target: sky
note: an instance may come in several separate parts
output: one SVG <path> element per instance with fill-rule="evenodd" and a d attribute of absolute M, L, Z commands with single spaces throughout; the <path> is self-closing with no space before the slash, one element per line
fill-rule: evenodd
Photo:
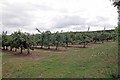
<path fill-rule="evenodd" d="M 0 27 L 3 27 L 0 29 L 1 33 L 3 31 L 8 31 L 8 34 L 10 34 L 14 32 L 15 31 L 21 30 L 23 32 L 28 32 L 32 34 L 38 33 L 36 29 L 35 31 L 35 28 L 38 28 L 41 32 L 49 30 L 52 32 L 61 31 L 65 32 L 68 31 L 86 31 L 90 26 L 90 31 L 103 30 L 105 26 L 106 31 L 107 30 L 109 29 L 113 29 L 117 26 L 118 20 L 117 21 L 118 17 L 117 10 L 112 4 L 113 3 L 109 1 L 111 0 L 1 0 L 2 2 L 0 5 Z"/>

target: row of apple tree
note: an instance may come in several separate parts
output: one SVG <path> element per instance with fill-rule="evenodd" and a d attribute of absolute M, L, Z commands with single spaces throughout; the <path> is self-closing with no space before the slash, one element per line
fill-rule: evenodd
<path fill-rule="evenodd" d="M 2 36 L 1 45 L 2 43 L 2 49 L 4 50 L 8 50 L 9 48 L 12 52 L 12 50 L 18 51 L 16 50 L 20 49 L 20 53 L 24 52 L 23 51 L 23 49 L 27 49 L 29 55 L 30 51 L 30 49 L 32 50 L 38 46 L 40 46 L 41 49 L 44 48 L 50 49 L 52 47 L 50 46 L 55 46 L 56 51 L 58 48 L 58 47 L 62 46 L 67 48 L 68 47 L 70 46 L 68 45 L 83 45 L 84 49 L 85 48 L 87 44 L 94 43 L 104 43 L 106 41 L 115 41 L 117 38 L 117 29 L 113 30 L 106 30 L 100 31 L 96 31 L 90 32 L 92 31 L 80 32 L 58 32 L 58 31 L 55 33 L 51 33 L 51 31 L 48 31 L 42 32 L 38 29 L 36 27 L 36 30 L 40 33 L 38 34 L 34 34 L 24 33 L 20 31 L 17 31 L 11 34 L 12 35 L 7 35 L 7 31 L 5 32 L 4 30 L 3 32 L 1 36 Z"/>

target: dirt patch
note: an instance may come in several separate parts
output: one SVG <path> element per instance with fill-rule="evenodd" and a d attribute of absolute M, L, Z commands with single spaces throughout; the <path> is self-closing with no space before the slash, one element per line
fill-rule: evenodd
<path fill-rule="evenodd" d="M 48 55 L 39 54 L 31 53 L 28 55 L 28 54 L 24 52 L 21 54 L 18 52 L 6 50 L 2 50 L 3 53 L 10 54 L 23 59 L 24 57 L 24 59 L 28 59 L 33 60 L 34 59 L 35 60 L 42 59 L 48 56 Z"/>
<path fill-rule="evenodd" d="M 59 52 L 63 51 L 67 51 L 68 50 L 64 47 L 58 47 L 57 51 L 55 48 L 56 47 L 52 47 L 49 49 L 45 47 L 44 48 L 38 47 L 34 47 L 34 49 L 37 49 L 50 51 L 55 51 Z"/>
<path fill-rule="evenodd" d="M 41 47 L 39 46 L 33 48 L 37 49 L 43 50 L 50 51 L 61 52 L 65 52 L 69 50 L 66 48 L 71 48 L 69 47 L 74 48 L 84 48 L 83 45 L 69 45 L 69 46 L 65 48 L 66 47 L 58 47 L 57 51 L 55 48 L 56 47 L 51 46 L 51 48 L 49 49 L 45 47 L 44 47 L 41 49 Z M 89 45 L 91 44 L 87 45 L 86 44 L 85 48 L 89 48 L 93 46 Z"/>
<path fill-rule="evenodd" d="M 4 53 L 15 55 L 25 56 L 28 54 L 25 55 L 24 53 L 22 54 L 21 54 L 18 52 L 6 50 L 2 50 L 3 54 Z"/>
<path fill-rule="evenodd" d="M 25 58 L 31 60 L 37 60 L 42 59 L 48 57 L 48 55 L 35 54 L 31 54 L 29 55 L 23 58 Z"/>
<path fill-rule="evenodd" d="M 68 50 L 70 51 L 66 51 L 66 53 L 70 53 L 75 54 L 76 53 L 80 53 L 80 51 L 78 50 Z"/>
<path fill-rule="evenodd" d="M 67 47 L 79 48 L 84 48 L 83 45 L 70 45 Z M 85 48 L 87 48 L 92 47 L 90 45 L 86 45 Z"/>

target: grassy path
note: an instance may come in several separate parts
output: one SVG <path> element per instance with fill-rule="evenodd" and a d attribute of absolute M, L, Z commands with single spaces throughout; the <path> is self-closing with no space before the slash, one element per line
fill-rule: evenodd
<path fill-rule="evenodd" d="M 67 51 L 52 51 L 38 50 L 32 51 L 32 54 L 36 55 L 36 57 L 31 57 L 27 56 L 23 57 L 3 53 L 3 64 L 2 62 L 3 68 L 3 77 L 21 77 L 26 78 L 24 77 L 35 78 L 42 78 L 40 77 L 47 78 L 84 78 L 82 77 L 91 78 L 107 78 L 116 76 L 117 74 L 118 65 L 117 64 L 117 58 L 118 54 L 117 49 L 117 43 L 115 42 L 106 42 L 108 43 L 100 44 L 91 44 L 93 45 L 89 48 L 68 48 Z"/>

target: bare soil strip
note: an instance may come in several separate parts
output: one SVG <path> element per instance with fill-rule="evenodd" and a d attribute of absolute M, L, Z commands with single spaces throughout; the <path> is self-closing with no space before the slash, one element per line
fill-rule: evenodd
<path fill-rule="evenodd" d="M 36 60 L 41 59 L 47 57 L 47 55 L 39 54 L 30 53 L 28 56 L 27 53 L 24 52 L 21 54 L 18 52 L 6 50 L 2 50 L 3 53 L 14 55 L 20 58 L 31 59 L 38 59 Z"/>

